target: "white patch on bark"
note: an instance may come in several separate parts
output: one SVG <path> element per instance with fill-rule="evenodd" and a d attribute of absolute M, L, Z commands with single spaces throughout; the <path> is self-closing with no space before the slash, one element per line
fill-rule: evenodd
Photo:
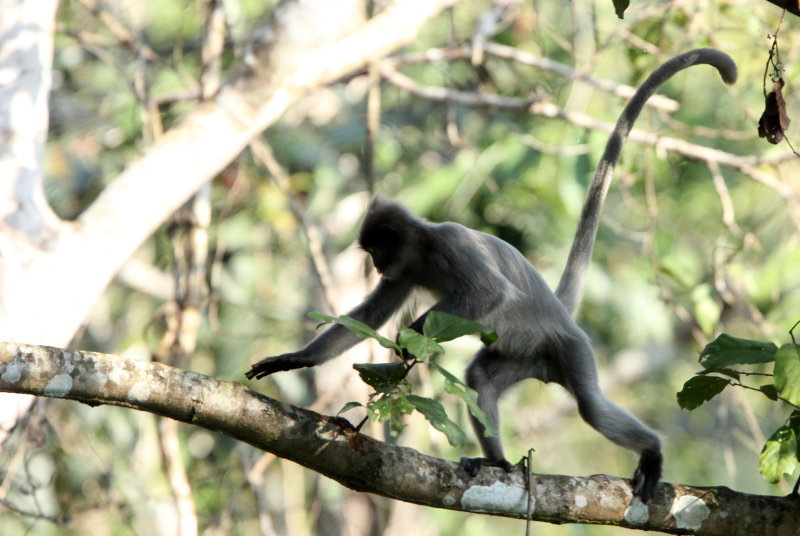
<path fill-rule="evenodd" d="M 708 517 L 710 513 L 710 509 L 702 499 L 690 495 L 686 495 L 679 498 L 673 502 L 670 512 L 676 520 L 676 528 L 683 529 L 697 530 L 701 528 L 702 524 Z"/>
<path fill-rule="evenodd" d="M 130 389 L 127 395 L 127 400 L 133 402 L 143 402 L 147 401 L 149 397 L 151 392 L 150 387 L 147 382 L 138 382 Z"/>
<path fill-rule="evenodd" d="M 48 397 L 63 397 L 68 394 L 72 387 L 73 381 L 71 376 L 67 374 L 58 374 L 52 378 L 44 388 L 44 395 Z"/>
<path fill-rule="evenodd" d="M 507 512 L 526 513 L 528 502 L 527 491 L 522 487 L 496 482 L 489 486 L 472 486 L 463 493 L 461 500 L 462 506 L 467 509 L 488 512 Z"/>

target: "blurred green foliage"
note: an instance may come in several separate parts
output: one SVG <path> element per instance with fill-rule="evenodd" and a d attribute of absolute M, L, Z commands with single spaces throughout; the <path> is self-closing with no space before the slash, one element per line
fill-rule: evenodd
<path fill-rule="evenodd" d="M 628 142 L 611 188 L 578 321 L 594 340 L 606 394 L 660 431 L 665 443 L 665 480 L 700 485 L 724 485 L 754 493 L 781 493 L 758 477 L 758 456 L 765 437 L 786 419 L 763 397 L 727 393 L 697 412 L 681 412 L 674 394 L 696 369 L 699 349 L 722 330 L 744 337 L 779 340 L 797 319 L 800 260 L 798 233 L 790 218 L 791 202 L 740 170 L 721 168 L 734 210 L 734 222 L 726 222 L 708 165 L 665 150 Z M 520 111 L 477 109 L 420 99 L 383 82 L 381 128 L 374 146 L 379 192 L 405 202 L 416 214 L 438 221 L 451 220 L 500 236 L 520 249 L 553 285 L 561 272 L 587 186 L 607 135 Z M 787 153 L 756 138 L 756 122 L 763 105 L 761 82 L 769 45 L 764 34 L 774 31 L 781 12 L 768 3 L 690 5 L 637 1 L 619 21 L 610 2 L 575 2 L 523 3 L 513 20 L 493 40 L 573 66 L 597 78 L 635 85 L 662 60 L 692 47 L 712 45 L 729 52 L 739 64 L 740 81 L 729 91 L 710 69 L 697 68 L 672 80 L 659 92 L 681 103 L 674 115 L 647 109 L 637 127 L 738 155 L 771 156 Z M 171 0 L 98 4 L 156 56 L 146 62 L 83 1 L 67 0 L 59 8 L 51 107 L 51 131 L 46 157 L 48 198 L 61 218 L 74 218 L 147 146 L 134 79 L 144 64 L 148 90 L 167 129 L 192 110 L 201 67 L 202 3 Z M 173 534 L 175 517 L 155 438 L 156 418 L 120 409 L 47 401 L 43 412 L 17 434 L 0 473 L 9 475 L 6 499 L 43 519 L 0 507 L 2 532 L 37 534 Z M 240 382 L 254 359 L 295 349 L 311 338 L 315 327 L 305 316 L 323 304 L 300 226 L 285 195 L 246 151 L 214 181 L 210 302 L 189 369 Z M 427 509 L 356 494 L 285 461 L 264 459 L 265 470 L 251 474 L 261 454 L 231 439 L 182 426 L 182 446 L 203 534 L 254 534 L 271 526 L 280 534 L 472 534 L 523 529 L 520 522 Z M 334 260 L 353 239 L 366 192 L 364 165 L 366 81 L 360 76 L 314 94 L 263 135 L 290 176 L 294 194 L 322 236 L 325 256 Z M 571 400 L 559 388 L 528 381 L 504 398 L 500 431 L 512 462 L 534 445 L 536 472 L 631 475 L 636 460 L 580 422 Z M 401 70 L 420 83 L 520 97 L 538 93 L 561 107 L 613 123 L 624 104 L 620 98 L 550 72 L 487 56 L 479 68 L 466 61 L 412 65 Z M 136 282 L 119 277 L 102 297 L 75 346 L 149 359 L 163 332 L 161 309 L 168 296 L 145 292 Z M 488 4 L 475 1 L 431 22 L 412 50 L 464 42 Z M 321 395 L 327 370 L 278 374 L 252 387 L 286 402 L 309 406 Z M 224 3 L 229 18 L 225 65 L 233 63 L 248 32 L 275 3 L 235 0 Z M 412 418 L 397 442 L 450 459 L 477 454 L 477 444 L 454 450 L 421 419 Z M 158 268 L 167 279 L 173 266 L 166 227 L 144 244 L 133 260 Z M 469 428 L 463 404 L 445 392 L 442 378 L 412 377 L 426 396 L 438 396 L 463 429 Z M 455 342 L 441 362 L 449 370 L 462 371 L 473 345 Z M 784 65 L 798 65 L 800 48 L 790 45 L 799 21 L 784 20 Z M 615 528 L 540 526 L 536 534 L 617 534 Z M 790 163 L 759 168 L 781 180 L 799 175 Z M 358 300 L 369 287 L 346 288 L 334 262 L 334 272 L 349 305 Z M 333 414 L 342 404 L 324 399 L 314 409 Z M 798 68 L 786 72 L 787 87 L 798 87 Z M 359 394 L 347 383 L 338 386 L 352 401 Z M 344 358 L 330 365 L 354 373 Z M 384 430 L 376 426 L 365 431 L 383 438 Z M 790 102 L 790 118 L 799 116 L 796 102 Z"/>

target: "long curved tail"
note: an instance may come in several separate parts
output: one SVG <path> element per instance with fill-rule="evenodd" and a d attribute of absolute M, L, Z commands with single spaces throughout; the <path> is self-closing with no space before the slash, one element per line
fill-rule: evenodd
<path fill-rule="evenodd" d="M 587 195 L 567 262 L 555 294 L 571 313 L 575 312 L 581 299 L 586 271 L 590 261 L 598 227 L 600 214 L 611 180 L 613 172 L 620 155 L 624 142 L 647 100 L 657 91 L 659 87 L 676 73 L 697 64 L 707 64 L 716 68 L 726 84 L 735 83 L 737 76 L 737 69 L 735 63 L 727 54 L 712 48 L 700 48 L 681 54 L 669 60 L 656 69 L 642 84 L 624 108 L 607 142 L 604 152 L 598 165 Z"/>

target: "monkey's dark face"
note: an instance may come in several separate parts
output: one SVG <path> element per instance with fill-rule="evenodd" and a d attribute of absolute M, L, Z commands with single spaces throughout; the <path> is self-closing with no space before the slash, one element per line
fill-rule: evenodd
<path fill-rule="evenodd" d="M 403 206 L 395 202 L 376 197 L 372 200 L 359 233 L 358 241 L 360 247 L 369 253 L 377 270 L 387 279 L 394 280 L 411 277 L 410 272 L 419 261 L 419 248 L 417 236 L 425 223 L 410 214 Z"/>
<path fill-rule="evenodd" d="M 402 249 L 403 239 L 402 235 L 399 231 L 388 224 L 380 224 L 373 226 L 365 226 L 362 230 L 359 240 L 360 246 L 370 255 L 377 270 L 382 274 L 390 278 L 398 272 L 398 252 Z"/>

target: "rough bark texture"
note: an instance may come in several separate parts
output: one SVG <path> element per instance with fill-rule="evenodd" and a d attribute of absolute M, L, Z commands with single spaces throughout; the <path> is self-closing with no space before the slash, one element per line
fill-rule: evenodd
<path fill-rule="evenodd" d="M 361 491 L 428 506 L 525 519 L 528 501 L 525 474 L 520 470 L 507 474 L 500 469 L 486 470 L 472 479 L 455 463 L 427 456 L 410 448 L 385 444 L 360 433 L 345 419 L 325 416 L 262 396 L 240 383 L 223 381 L 157 363 L 131 360 L 120 356 L 0 342 L 0 391 L 71 399 L 91 405 L 110 404 L 146 411 L 220 432 L 300 464 L 329 477 L 354 490 Z M 796 497 L 749 496 L 723 487 L 703 488 L 661 483 L 656 497 L 648 506 L 633 500 L 628 480 L 602 475 L 579 477 L 534 474 L 532 520 L 556 523 L 601 524 L 678 534 L 773 536 L 794 536 L 800 523 L 800 500 Z"/>

